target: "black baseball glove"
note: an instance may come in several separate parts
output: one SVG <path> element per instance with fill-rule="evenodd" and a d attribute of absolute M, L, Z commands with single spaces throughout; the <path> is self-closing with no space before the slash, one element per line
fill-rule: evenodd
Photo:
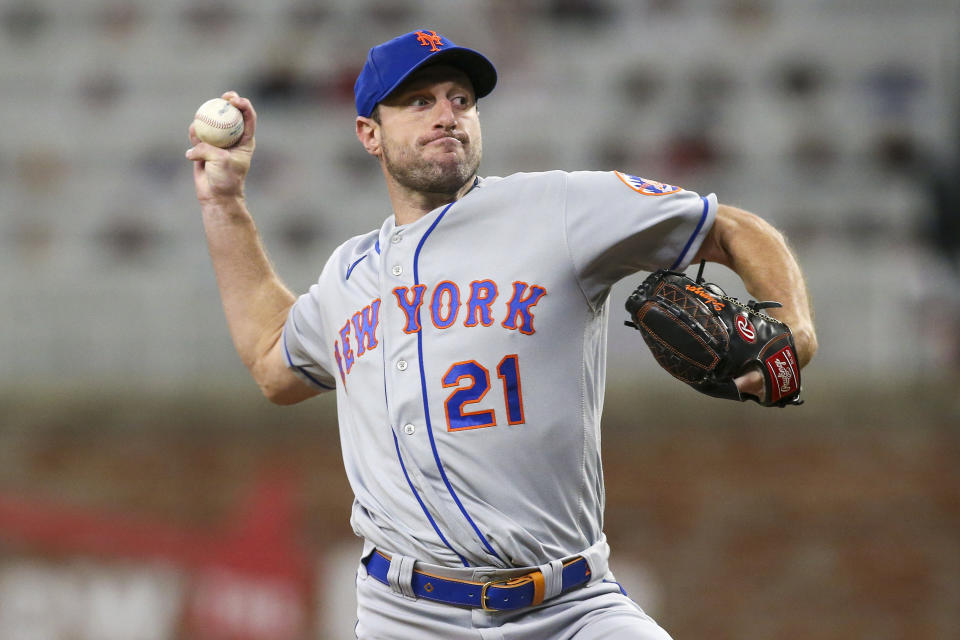
<path fill-rule="evenodd" d="M 717 285 L 703 282 L 703 262 L 696 281 L 679 272 L 659 270 L 651 274 L 628 298 L 625 305 L 631 319 L 626 324 L 639 330 L 657 361 L 667 372 L 697 390 L 710 396 L 741 401 L 751 399 L 764 406 L 800 405 L 801 380 L 793 337 L 787 325 L 761 312 L 764 308 L 781 307 L 781 303 L 751 301 L 745 305 L 724 293 Z M 733 380 L 753 367 L 759 368 L 764 378 L 765 390 L 763 398 L 740 394 Z"/>

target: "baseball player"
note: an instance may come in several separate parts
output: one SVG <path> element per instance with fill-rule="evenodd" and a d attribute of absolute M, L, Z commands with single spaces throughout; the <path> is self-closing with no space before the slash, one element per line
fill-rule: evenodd
<path fill-rule="evenodd" d="M 244 182 L 254 148 L 256 116 L 252 103 L 232 92 L 223 95 L 244 113 L 246 131 L 237 146 L 220 150 L 191 137 L 195 184 L 228 323 L 238 352 L 268 399 L 287 405 L 327 391 L 336 393 L 344 465 L 355 496 L 350 523 L 364 544 L 357 572 L 358 637 L 401 639 L 661 639 L 670 637 L 622 591 L 608 565 L 609 550 L 603 531 L 604 490 L 600 457 L 600 418 L 604 390 L 609 288 L 627 274 L 664 267 L 680 269 L 700 257 L 728 265 L 740 275 L 752 296 L 783 301 L 780 317 L 793 328 L 801 366 L 811 359 L 816 346 L 810 308 L 799 267 L 780 234 L 756 216 L 684 189 L 623 172 L 551 172 L 479 177 L 482 146 L 477 101 L 493 91 L 498 75 L 489 59 L 430 30 L 416 30 L 372 48 L 355 86 L 357 138 L 382 167 L 393 212 L 379 228 L 346 241 L 333 252 L 314 286 L 297 298 L 283 286 L 269 263 L 244 200 Z M 760 394 L 761 377 L 747 374 L 737 380 L 744 393 Z"/>

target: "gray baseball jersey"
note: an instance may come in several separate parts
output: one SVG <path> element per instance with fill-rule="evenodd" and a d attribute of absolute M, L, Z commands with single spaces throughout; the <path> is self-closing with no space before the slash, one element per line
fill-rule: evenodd
<path fill-rule="evenodd" d="M 480 179 L 466 196 L 407 225 L 397 226 L 392 216 L 378 230 L 348 240 L 332 254 L 317 282 L 291 309 L 283 334 L 287 363 L 300 377 L 323 390 L 336 390 L 344 465 L 355 496 L 351 524 L 366 543 L 430 563 L 453 567 L 532 567 L 581 552 L 602 539 L 604 492 L 600 459 L 600 420 L 604 391 L 609 289 L 614 282 L 639 270 L 686 267 L 714 220 L 717 198 L 617 172 L 553 172 Z"/>

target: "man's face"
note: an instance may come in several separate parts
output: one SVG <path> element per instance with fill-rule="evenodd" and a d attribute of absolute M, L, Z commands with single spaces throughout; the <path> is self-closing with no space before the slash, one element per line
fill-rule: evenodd
<path fill-rule="evenodd" d="M 402 186 L 418 192 L 454 195 L 476 175 L 482 155 L 481 132 L 472 84 L 466 74 L 452 67 L 437 65 L 418 71 L 379 105 L 380 130 L 382 155 L 387 172 Z"/>

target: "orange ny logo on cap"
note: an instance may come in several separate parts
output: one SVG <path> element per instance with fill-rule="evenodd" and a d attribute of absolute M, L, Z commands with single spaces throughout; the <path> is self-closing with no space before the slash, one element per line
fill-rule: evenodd
<path fill-rule="evenodd" d="M 431 46 L 430 52 L 439 51 L 439 47 L 443 45 L 442 39 L 436 32 L 432 30 L 428 32 L 418 31 L 416 33 L 418 41 L 421 46 Z"/>

